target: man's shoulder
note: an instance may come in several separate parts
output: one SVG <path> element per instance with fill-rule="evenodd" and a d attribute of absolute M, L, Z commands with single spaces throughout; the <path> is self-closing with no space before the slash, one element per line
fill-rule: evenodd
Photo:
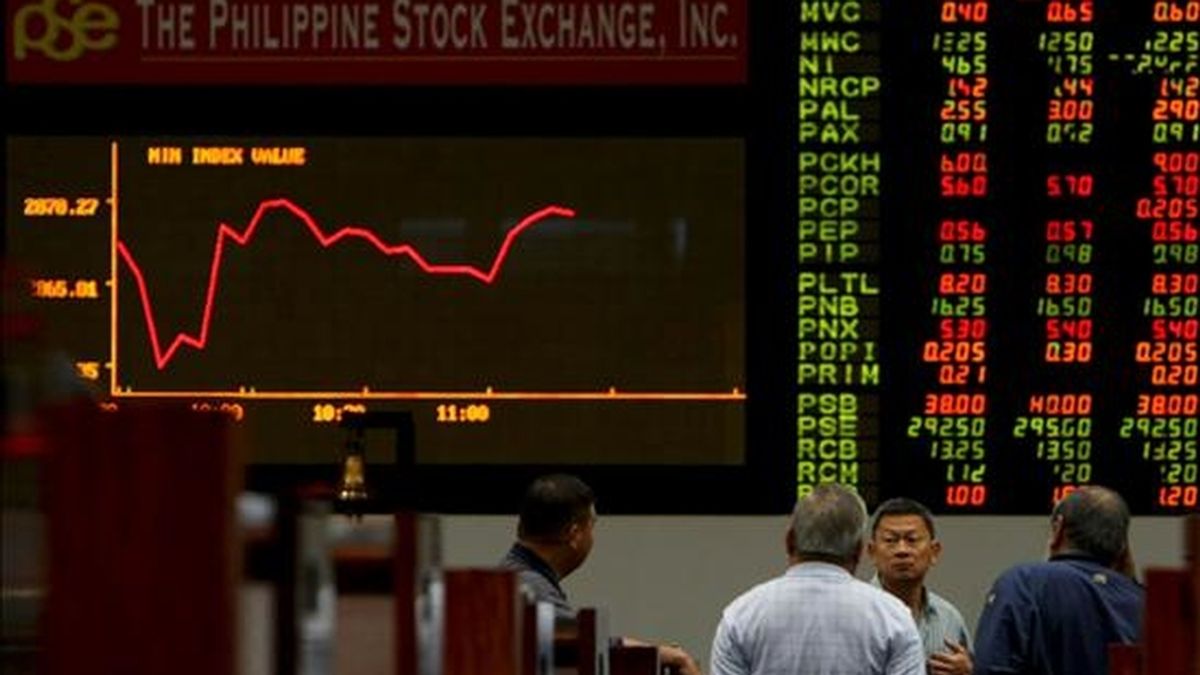
<path fill-rule="evenodd" d="M 1002 571 L 993 582 L 988 595 L 988 605 L 999 598 L 1008 603 L 1026 604 L 1036 603 L 1043 590 L 1048 584 L 1053 586 L 1056 579 L 1061 579 L 1064 574 L 1073 574 L 1070 570 L 1062 569 L 1048 562 L 1035 562 L 1019 563 Z"/>
<path fill-rule="evenodd" d="M 531 568 L 527 560 L 520 555 L 514 546 L 502 557 L 498 564 L 501 569 L 514 570 L 530 570 Z"/>
<path fill-rule="evenodd" d="M 546 577 L 538 571 L 533 569 L 516 567 L 517 568 L 507 568 L 516 572 L 519 580 L 523 583 L 531 587 L 538 599 L 543 599 L 548 596 L 556 596 L 561 594 L 559 588 Z"/>
<path fill-rule="evenodd" d="M 1125 602 L 1134 603 L 1140 602 L 1144 592 L 1141 586 L 1134 580 L 1101 564 L 1084 560 L 1069 559 L 1019 564 L 1006 571 L 994 582 L 991 595 L 1006 597 L 1009 601 L 1033 603 L 1043 606 L 1053 606 L 1074 598 L 1089 597 L 1096 593 L 1111 598 L 1123 598 Z"/>
<path fill-rule="evenodd" d="M 514 546 L 498 564 L 499 568 L 516 572 L 518 578 L 523 588 L 537 601 L 550 602 L 555 605 L 557 611 L 561 613 L 573 613 L 573 609 L 568 602 L 564 592 L 544 567 L 531 559 L 528 552 L 523 550 L 518 546 Z"/>
<path fill-rule="evenodd" d="M 1081 559 L 1068 558 L 1018 564 L 1010 568 L 1000 575 L 998 581 L 1025 583 L 1035 583 L 1042 586 L 1050 584 L 1067 583 L 1074 581 L 1085 581 L 1102 583 L 1125 584 L 1137 587 L 1136 582 L 1117 571 L 1093 561 Z"/>
<path fill-rule="evenodd" d="M 1074 575 L 1073 571 L 1057 564 L 1046 561 L 1019 563 L 1006 569 L 997 577 L 996 585 L 1027 585 L 1066 575 Z"/>
<path fill-rule="evenodd" d="M 885 615 L 890 619 L 901 620 L 912 615 L 905 604 L 890 593 L 848 574 L 841 576 L 823 576 L 817 579 L 791 574 L 785 574 L 759 583 L 742 593 L 725 607 L 726 615 L 735 615 L 790 599 L 803 599 L 808 593 L 820 593 L 819 587 L 824 587 L 824 593 L 834 592 L 840 600 L 837 604 L 844 608 L 848 606 L 858 606 L 863 611 Z M 803 587 L 796 587 L 796 581 L 806 583 Z"/>
<path fill-rule="evenodd" d="M 781 592 L 783 577 L 776 577 L 758 583 L 744 591 L 727 604 L 724 610 L 725 614 L 732 614 L 743 610 L 747 607 L 763 602 Z"/>
<path fill-rule="evenodd" d="M 905 603 L 891 593 L 867 583 L 861 582 L 865 590 L 859 589 L 859 591 L 868 602 L 879 611 L 887 615 L 889 619 L 903 623 L 913 621 L 911 610 Z"/>
<path fill-rule="evenodd" d="M 938 614 L 952 621 L 955 621 L 961 624 L 965 624 L 963 616 L 956 606 L 944 597 L 933 591 L 927 589 L 928 595 L 928 601 Z"/>
<path fill-rule="evenodd" d="M 499 566 L 510 569 L 516 569 L 530 567 L 530 561 L 535 554 L 528 548 L 519 541 L 512 543 L 499 562 Z"/>
<path fill-rule="evenodd" d="M 971 633 L 962 614 L 956 606 L 945 598 L 928 589 L 927 600 L 943 633 L 949 638 L 959 642 L 965 642 L 969 647 L 971 643 Z"/>

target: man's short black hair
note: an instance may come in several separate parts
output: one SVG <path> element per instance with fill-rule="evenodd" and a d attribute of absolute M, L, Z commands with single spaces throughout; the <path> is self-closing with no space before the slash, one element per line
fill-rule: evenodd
<path fill-rule="evenodd" d="M 920 516 L 928 529 L 931 538 L 936 539 L 936 534 L 932 512 L 923 504 L 915 500 L 903 497 L 896 497 L 885 501 L 878 506 L 871 520 L 871 537 L 875 535 L 882 518 L 889 516 Z"/>
<path fill-rule="evenodd" d="M 1073 491 L 1057 503 L 1052 512 L 1052 518 L 1061 518 L 1062 526 L 1067 539 L 1067 548 L 1089 556 L 1106 565 L 1112 565 L 1127 547 L 1130 512 L 1123 498 L 1117 493 L 1109 489 L 1097 486 L 1086 486 Z"/>
<path fill-rule="evenodd" d="M 537 478 L 529 486 L 522 501 L 518 525 L 518 537 L 524 539 L 551 539 L 559 537 L 573 523 L 586 521 L 590 517 L 595 498 L 592 489 L 577 477 L 566 474 L 553 474 Z"/>

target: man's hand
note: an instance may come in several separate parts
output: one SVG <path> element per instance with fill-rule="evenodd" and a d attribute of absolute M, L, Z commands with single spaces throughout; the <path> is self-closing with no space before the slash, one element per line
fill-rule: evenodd
<path fill-rule="evenodd" d="M 679 675 L 702 675 L 699 667 L 695 660 L 680 647 L 673 645 L 659 645 L 658 650 L 660 663 Z"/>
<path fill-rule="evenodd" d="M 970 654 L 966 648 L 962 645 L 946 640 L 947 651 L 936 653 L 929 658 L 928 665 L 929 675 L 972 675 L 973 664 Z"/>

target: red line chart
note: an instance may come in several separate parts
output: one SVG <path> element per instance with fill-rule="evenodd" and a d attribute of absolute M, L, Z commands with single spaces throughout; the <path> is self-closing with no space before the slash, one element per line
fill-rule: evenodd
<path fill-rule="evenodd" d="M 575 210 L 562 206 L 550 205 L 527 215 L 508 231 L 490 265 L 485 269 L 465 264 L 446 264 L 429 262 L 412 244 L 387 244 L 373 231 L 360 227 L 343 227 L 327 233 L 307 211 L 286 198 L 262 200 L 244 231 L 239 232 L 223 222 L 218 226 L 199 332 L 195 334 L 178 332 L 164 350 L 145 277 L 134 256 L 124 242 L 118 240 L 116 246 L 121 259 L 128 267 L 136 283 L 157 369 L 164 370 L 183 345 L 202 351 L 207 343 L 223 255 L 228 241 L 244 247 L 250 243 L 265 215 L 273 210 L 284 210 L 297 217 L 324 249 L 348 239 L 364 239 L 385 256 L 407 257 L 423 272 L 430 275 L 468 276 L 489 285 L 495 282 L 517 238 L 538 223 L 554 217 L 574 218 Z"/>

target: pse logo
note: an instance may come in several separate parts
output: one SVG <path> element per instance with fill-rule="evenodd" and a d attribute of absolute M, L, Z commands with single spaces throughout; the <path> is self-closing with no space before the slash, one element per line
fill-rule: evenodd
<path fill-rule="evenodd" d="M 14 58 L 19 61 L 24 60 L 28 52 L 37 51 L 56 61 L 73 61 L 89 50 L 100 51 L 111 49 L 117 42 L 117 32 L 120 22 L 118 13 L 109 6 L 98 2 L 85 2 L 81 0 L 69 0 L 63 8 L 64 14 L 57 13 L 58 5 L 65 4 L 57 0 L 43 0 L 29 3 L 17 10 L 12 19 Z"/>

